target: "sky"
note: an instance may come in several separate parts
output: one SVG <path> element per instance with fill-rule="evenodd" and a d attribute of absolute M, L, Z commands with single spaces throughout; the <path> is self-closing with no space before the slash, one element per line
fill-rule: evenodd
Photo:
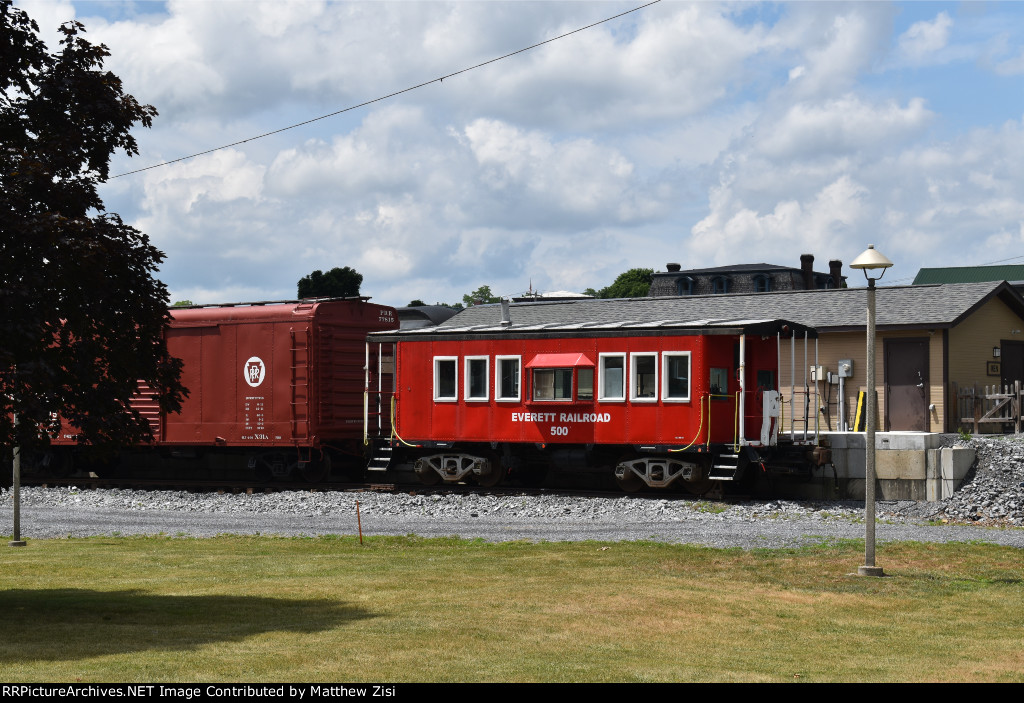
<path fill-rule="evenodd" d="M 663 2 L 437 83 L 436 79 L 643 5 L 637 2 L 371 2 L 188 0 L 157 2 L 19 0 L 54 49 L 59 23 L 76 18 L 111 54 L 105 66 L 123 79 L 125 91 L 160 111 L 151 129 L 135 129 L 140 155 L 113 157 L 112 175 L 177 159 L 358 105 L 429 81 L 424 87 L 275 135 L 109 181 L 100 190 L 107 209 L 147 234 L 167 256 L 158 274 L 175 299 L 202 303 L 294 299 L 298 279 L 316 269 L 350 266 L 364 275 L 362 293 L 383 304 L 454 302 L 484 284 L 500 295 L 605 287 L 630 267 L 664 270 L 668 261 L 692 268 L 761 262 L 798 267 L 801 253 L 814 254 L 819 272 L 839 258 L 852 286 L 864 281 L 848 264 L 871 243 L 895 263 L 881 283 L 909 283 L 920 268 L 1024 261 L 1024 3 L 834 2 L 758 3 Z"/>

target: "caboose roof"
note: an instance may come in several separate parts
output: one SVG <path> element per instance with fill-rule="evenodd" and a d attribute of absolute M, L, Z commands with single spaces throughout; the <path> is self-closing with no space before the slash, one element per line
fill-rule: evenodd
<path fill-rule="evenodd" d="M 509 324 L 501 324 L 501 304 L 479 305 L 466 309 L 435 328 L 374 334 L 375 339 L 439 338 L 524 335 L 529 336 L 603 334 L 727 334 L 748 333 L 773 334 L 784 325 L 797 332 L 857 330 L 866 327 L 866 288 L 788 291 L 766 293 L 601 300 L 595 299 L 511 303 Z M 878 330 L 952 328 L 993 297 L 999 297 L 1024 319 L 1024 299 L 1004 281 L 979 283 L 878 287 L 876 306 Z"/>

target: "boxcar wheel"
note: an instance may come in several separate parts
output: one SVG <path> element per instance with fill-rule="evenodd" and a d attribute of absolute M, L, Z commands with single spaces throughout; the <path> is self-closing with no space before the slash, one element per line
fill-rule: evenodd
<path fill-rule="evenodd" d="M 329 455 L 325 453 L 320 458 L 313 458 L 302 467 L 299 472 L 303 480 L 310 483 L 316 483 L 324 481 L 329 478 L 331 470 L 331 460 Z"/>

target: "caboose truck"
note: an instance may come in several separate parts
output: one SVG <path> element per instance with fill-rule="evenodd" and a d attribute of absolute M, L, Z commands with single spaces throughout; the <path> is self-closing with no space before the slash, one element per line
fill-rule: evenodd
<path fill-rule="evenodd" d="M 366 357 L 384 360 L 376 369 L 367 364 L 363 438 L 374 454 L 369 471 L 382 471 L 395 464 L 410 463 L 423 484 L 470 481 L 490 487 L 513 475 L 536 482 L 550 466 L 565 471 L 608 472 L 625 491 L 680 485 L 697 494 L 756 473 L 811 478 L 813 467 L 831 463 L 827 449 L 817 447 L 817 411 L 812 428 L 809 415 L 819 401 L 810 394 L 808 357 L 812 340 L 817 362 L 817 335 L 812 329 L 780 319 L 691 319 L 680 299 L 586 300 L 474 306 L 435 327 L 369 334 Z M 783 346 L 789 346 L 789 373 L 783 374 Z"/>

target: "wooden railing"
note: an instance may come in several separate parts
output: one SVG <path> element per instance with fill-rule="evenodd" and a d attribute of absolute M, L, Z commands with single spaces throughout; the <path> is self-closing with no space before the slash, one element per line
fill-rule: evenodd
<path fill-rule="evenodd" d="M 954 383 L 957 410 L 956 416 L 961 427 L 972 426 L 974 435 L 979 433 L 982 425 L 1001 425 L 989 430 L 995 432 L 1008 431 L 1008 426 L 1012 424 L 1016 434 L 1021 433 L 1021 419 L 1022 397 L 1024 390 L 1020 381 L 1015 381 L 1013 385 L 959 386 Z"/>

